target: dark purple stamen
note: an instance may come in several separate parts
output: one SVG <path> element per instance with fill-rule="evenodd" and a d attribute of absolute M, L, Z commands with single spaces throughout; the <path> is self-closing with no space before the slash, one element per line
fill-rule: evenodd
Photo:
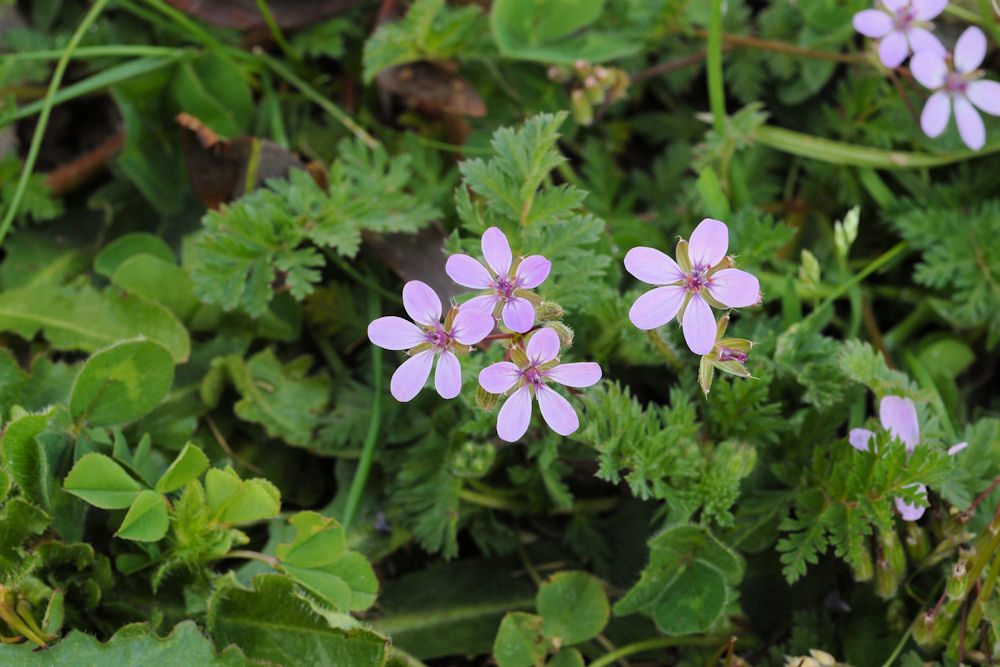
<path fill-rule="evenodd" d="M 697 293 L 710 282 L 707 276 L 708 268 L 703 269 L 694 269 L 688 276 L 684 287 L 690 292 Z"/>
<path fill-rule="evenodd" d="M 516 284 L 506 279 L 506 277 L 499 277 L 494 286 L 498 293 L 505 298 L 510 298 L 516 288 Z"/>

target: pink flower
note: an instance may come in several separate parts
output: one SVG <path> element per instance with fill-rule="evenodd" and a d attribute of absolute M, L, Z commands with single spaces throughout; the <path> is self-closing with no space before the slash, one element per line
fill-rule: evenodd
<path fill-rule="evenodd" d="M 391 379 L 390 394 L 402 403 L 412 400 L 424 385 L 430 373 L 434 358 L 439 356 L 435 378 L 435 388 L 442 397 L 448 399 L 457 396 L 461 388 L 461 370 L 456 354 L 466 354 L 471 345 L 478 343 L 492 331 L 495 322 L 488 314 L 463 308 L 451 307 L 443 327 L 441 323 L 442 307 L 440 299 L 430 287 L 421 281 L 410 281 L 405 284 L 402 292 L 404 308 L 415 324 L 397 316 L 380 317 L 368 325 L 368 337 L 373 344 L 388 350 L 409 350 L 410 357 L 396 370 Z"/>
<path fill-rule="evenodd" d="M 628 315 L 638 329 L 647 330 L 664 325 L 676 316 L 681 323 L 687 344 L 694 354 L 705 355 L 711 352 L 716 340 L 717 326 L 710 306 L 721 308 L 735 308 L 755 305 L 761 301 L 758 278 L 744 271 L 731 268 L 732 260 L 726 256 L 728 245 L 728 228 L 722 221 L 705 218 L 693 231 L 689 245 L 684 239 L 677 244 L 677 263 L 660 251 L 649 247 L 635 247 L 628 252 L 624 260 L 625 268 L 638 280 L 660 286 L 638 297 Z"/>
<path fill-rule="evenodd" d="M 577 414 L 566 399 L 545 384 L 549 379 L 569 387 L 589 387 L 601 379 L 602 372 L 598 363 L 586 362 L 555 364 L 560 348 L 558 334 L 552 328 L 542 328 L 530 336 L 526 348 L 526 361 L 520 366 L 508 361 L 495 363 L 483 369 L 479 376 L 480 385 L 489 393 L 500 394 L 516 388 L 498 412 L 497 435 L 506 442 L 515 442 L 524 435 L 530 422 L 532 409 L 532 394 L 537 398 L 543 418 L 552 430 L 561 435 L 570 435 L 580 426 Z"/>
<path fill-rule="evenodd" d="M 505 234 L 498 227 L 489 227 L 482 236 L 481 245 L 488 269 L 472 257 L 462 254 L 451 255 L 446 262 L 446 271 L 453 280 L 463 286 L 490 291 L 467 302 L 463 307 L 502 316 L 504 325 L 513 332 L 522 333 L 529 331 L 534 324 L 535 312 L 532 302 L 523 297 L 526 291 L 538 286 L 548 277 L 552 262 L 540 255 L 532 255 L 514 262 L 511 249 Z"/>
<path fill-rule="evenodd" d="M 935 91 L 928 99 L 921 114 L 921 129 L 931 138 L 937 137 L 945 130 L 953 107 L 957 126 L 963 142 L 971 149 L 978 150 L 985 144 L 985 127 L 976 107 L 992 115 L 1000 115 L 1000 83 L 982 79 L 983 72 L 977 69 L 984 59 L 987 46 L 986 37 L 979 28 L 973 26 L 966 29 L 957 41 L 951 68 L 946 64 L 944 55 L 933 52 L 919 52 L 912 58 L 910 67 L 914 76 L 924 87 Z"/>
<path fill-rule="evenodd" d="M 926 29 L 934 27 L 930 21 L 944 10 L 948 0 L 883 0 L 877 4 L 878 9 L 863 10 L 854 15 L 853 24 L 856 30 L 866 36 L 880 40 L 878 50 L 880 60 L 886 67 L 894 68 L 900 65 L 911 52 L 915 54 L 923 52 L 934 53 L 943 59 L 947 52 L 938 39 Z"/>

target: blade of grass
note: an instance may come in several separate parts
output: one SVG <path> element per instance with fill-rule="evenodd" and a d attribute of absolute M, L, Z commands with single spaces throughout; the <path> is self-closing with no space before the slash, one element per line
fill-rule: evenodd
<path fill-rule="evenodd" d="M 721 135 L 724 130 L 726 117 L 725 108 L 724 85 L 722 66 L 722 0 L 711 0 L 709 27 L 706 49 L 707 50 L 706 65 L 710 108 L 713 116 L 713 127 L 716 133 Z"/>

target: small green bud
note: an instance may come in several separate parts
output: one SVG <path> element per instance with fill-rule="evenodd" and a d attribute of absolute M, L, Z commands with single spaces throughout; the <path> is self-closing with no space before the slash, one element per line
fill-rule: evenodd
<path fill-rule="evenodd" d="M 595 76 L 588 76 L 583 83 L 585 93 L 589 102 L 594 105 L 599 105 L 603 103 L 605 98 L 605 93 Z"/>
<path fill-rule="evenodd" d="M 582 126 L 588 126 L 592 124 L 594 119 L 593 109 L 590 102 L 582 89 L 574 89 L 571 94 L 571 109 L 575 121 Z"/>
<path fill-rule="evenodd" d="M 841 258 L 846 259 L 850 248 L 857 236 L 859 224 L 860 207 L 856 206 L 848 211 L 843 220 L 835 223 L 834 234 L 835 246 L 837 253 Z"/>
<path fill-rule="evenodd" d="M 592 73 L 593 69 L 590 63 L 582 59 L 577 59 L 574 63 L 573 68 L 578 75 L 582 78 L 589 76 Z"/>
<path fill-rule="evenodd" d="M 906 534 L 905 541 L 906 549 L 911 561 L 915 563 L 922 563 L 930 552 L 930 544 L 926 529 L 911 521 L 912 522 L 905 522 L 906 530 Z"/>
<path fill-rule="evenodd" d="M 543 302 L 535 308 L 536 320 L 542 321 L 557 320 L 563 316 L 564 312 L 563 308 L 558 304 L 554 302 Z"/>
<path fill-rule="evenodd" d="M 799 269 L 799 278 L 811 286 L 816 286 L 820 283 L 821 273 L 820 266 L 816 257 L 807 249 L 801 250 L 801 257 L 802 263 Z"/>
<path fill-rule="evenodd" d="M 859 561 L 851 565 L 852 570 L 855 581 L 862 582 L 871 580 L 874 575 L 874 564 L 869 550 L 865 548 Z"/>
<path fill-rule="evenodd" d="M 892 599 L 895 595 L 899 585 L 905 576 L 906 570 L 906 561 L 904 549 L 895 530 L 880 532 L 879 539 L 879 545 L 881 549 L 881 556 L 877 560 L 875 566 L 875 593 L 884 599 Z"/>
<path fill-rule="evenodd" d="M 548 68 L 547 74 L 549 79 L 555 83 L 564 84 L 570 81 L 573 71 L 568 67 L 556 65 L 553 65 Z"/>
<path fill-rule="evenodd" d="M 599 65 L 594 67 L 593 74 L 594 77 L 604 90 L 606 90 L 615 83 L 617 77 L 611 69 Z"/>
<path fill-rule="evenodd" d="M 574 334 L 573 330 L 561 321 L 551 321 L 546 322 L 546 326 L 554 330 L 559 337 L 561 344 L 565 347 L 571 347 L 574 339 Z"/>
<path fill-rule="evenodd" d="M 495 410 L 499 402 L 500 395 L 488 392 L 480 385 L 477 390 L 476 399 L 476 406 L 485 411 L 491 411 Z"/>
<path fill-rule="evenodd" d="M 935 615 L 931 612 L 926 612 L 917 619 L 913 626 L 913 631 L 912 636 L 919 646 L 929 646 L 933 641 L 933 632 L 935 625 Z"/>
<path fill-rule="evenodd" d="M 461 445 L 451 458 L 450 465 L 451 472 L 457 477 L 466 478 L 478 478 L 487 474 L 494 463 L 496 450 L 491 444 L 471 442 L 467 441 Z"/>
<path fill-rule="evenodd" d="M 964 600 L 968 590 L 968 574 L 966 564 L 964 560 L 959 560 L 952 568 L 951 576 L 949 578 L 946 585 L 946 594 L 949 600 Z"/>

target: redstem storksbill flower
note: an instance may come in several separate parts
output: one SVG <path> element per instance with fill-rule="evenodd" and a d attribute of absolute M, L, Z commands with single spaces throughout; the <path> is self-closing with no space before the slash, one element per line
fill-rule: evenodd
<path fill-rule="evenodd" d="M 388 350 L 408 350 L 409 357 L 393 374 L 390 384 L 390 394 L 402 403 L 412 400 L 423 387 L 429 375 L 435 356 L 438 360 L 435 376 L 435 388 L 442 397 L 448 399 L 456 397 L 461 390 L 461 372 L 457 354 L 467 354 L 470 346 L 479 342 L 493 330 L 495 321 L 489 314 L 455 306 L 450 309 L 443 327 L 441 323 L 442 307 L 441 300 L 429 286 L 419 280 L 405 283 L 402 292 L 404 308 L 414 323 L 395 316 L 380 317 L 368 325 L 368 337 L 372 343 Z"/>
<path fill-rule="evenodd" d="M 681 323 L 686 343 L 694 354 L 705 355 L 710 353 L 716 341 L 717 327 L 711 308 L 735 308 L 755 305 L 761 301 L 759 282 L 756 277 L 744 271 L 732 268 L 732 258 L 726 256 L 729 241 L 728 228 L 722 221 L 706 218 L 694 229 L 689 243 L 683 239 L 677 244 L 676 262 L 661 251 L 647 247 L 634 247 L 627 253 L 624 262 L 626 269 L 639 280 L 659 286 L 638 297 L 628 315 L 638 329 L 649 330 L 664 325 L 676 316 Z"/>
<path fill-rule="evenodd" d="M 930 20 L 941 14 L 949 0 L 881 0 L 875 9 L 862 10 L 853 16 L 853 25 L 857 31 L 868 37 L 879 39 L 878 52 L 880 60 L 886 67 L 894 68 L 900 65 L 911 52 L 915 54 L 922 52 L 934 53 L 943 59 L 946 51 L 942 44 L 927 28 L 934 28 Z"/>

